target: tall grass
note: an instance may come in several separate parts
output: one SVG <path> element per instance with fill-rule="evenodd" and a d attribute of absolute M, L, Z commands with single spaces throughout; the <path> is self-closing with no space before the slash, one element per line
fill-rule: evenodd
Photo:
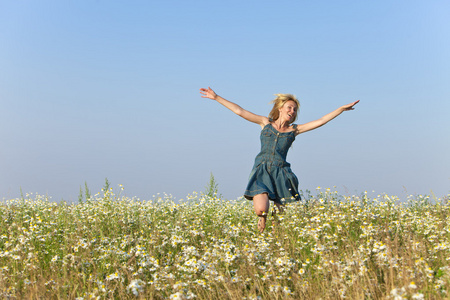
<path fill-rule="evenodd" d="M 14 299 L 45 299 L 49 298 L 90 299 L 116 298 L 121 299 L 405 299 L 445 299 L 450 285 L 450 233 L 448 197 L 432 201 L 426 196 L 410 197 L 407 203 L 400 203 L 396 197 L 382 196 L 370 198 L 366 195 L 345 197 L 327 189 L 318 191 L 316 196 L 304 197 L 307 201 L 290 205 L 284 214 L 268 218 L 266 231 L 262 234 L 258 232 L 251 202 L 241 199 L 230 201 L 201 194 L 194 194 L 177 203 L 168 195 L 159 195 L 149 202 L 116 194 L 108 187 L 103 192 L 73 204 L 55 203 L 42 196 L 28 195 L 24 198 L 5 201 L 0 207 L 0 297 Z"/>

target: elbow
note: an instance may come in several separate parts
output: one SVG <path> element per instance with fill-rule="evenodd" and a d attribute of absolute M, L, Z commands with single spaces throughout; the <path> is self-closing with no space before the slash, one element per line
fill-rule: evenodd
<path fill-rule="evenodd" d="M 321 118 L 318 120 L 317 127 L 320 127 L 324 125 L 330 121 L 325 118 Z"/>
<path fill-rule="evenodd" d="M 244 113 L 244 110 L 240 107 L 238 107 L 234 109 L 234 113 L 239 116 L 242 117 L 243 117 Z"/>

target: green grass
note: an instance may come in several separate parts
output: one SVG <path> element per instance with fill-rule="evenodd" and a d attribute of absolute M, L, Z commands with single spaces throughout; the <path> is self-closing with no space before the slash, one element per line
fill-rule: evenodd
<path fill-rule="evenodd" d="M 257 220 L 250 201 L 219 199 L 213 195 L 196 194 L 188 196 L 187 200 L 176 203 L 168 196 L 159 196 L 149 202 L 114 194 L 109 185 L 103 192 L 92 197 L 88 191 L 84 200 L 81 194 L 78 204 L 52 203 L 42 196 L 30 196 L 6 201 L 0 205 L 0 298 L 37 299 L 93 299 L 97 298 L 135 299 L 341 299 L 402 299 L 446 299 L 450 280 L 450 230 L 448 197 L 432 201 L 426 196 L 410 197 L 407 203 L 400 203 L 396 197 L 380 196 L 370 199 L 366 195 L 346 197 L 326 189 L 308 197 L 308 201 L 289 205 L 285 213 L 276 218 L 269 216 L 265 233 L 260 234 L 256 227 Z"/>

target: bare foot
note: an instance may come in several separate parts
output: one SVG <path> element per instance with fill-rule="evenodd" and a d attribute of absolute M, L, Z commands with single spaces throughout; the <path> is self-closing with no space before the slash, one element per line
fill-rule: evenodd
<path fill-rule="evenodd" d="M 265 216 L 263 217 L 259 217 L 258 224 L 258 229 L 261 233 L 265 230 L 266 224 L 266 218 Z"/>

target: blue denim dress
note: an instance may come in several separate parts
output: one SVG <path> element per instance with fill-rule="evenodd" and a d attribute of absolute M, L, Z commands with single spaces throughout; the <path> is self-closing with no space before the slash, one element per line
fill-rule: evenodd
<path fill-rule="evenodd" d="M 252 170 L 249 177 L 249 181 L 244 196 L 247 199 L 252 200 L 255 195 L 267 193 L 270 200 L 282 204 L 295 201 L 299 201 L 301 199 L 298 192 L 298 179 L 291 169 L 289 164 L 286 160 L 287 153 L 295 138 L 295 132 L 279 132 L 269 123 L 263 129 L 260 136 L 261 142 L 261 151 L 257 156 Z M 295 130 L 297 125 L 293 125 Z"/>

